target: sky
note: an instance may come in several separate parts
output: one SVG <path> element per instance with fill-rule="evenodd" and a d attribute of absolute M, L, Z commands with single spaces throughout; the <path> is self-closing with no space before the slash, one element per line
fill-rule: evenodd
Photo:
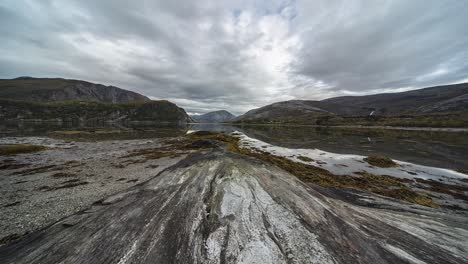
<path fill-rule="evenodd" d="M 0 78 L 14 78 L 20 76 L 70 78 L 111 85 L 141 93 L 153 99 L 168 99 L 192 114 L 224 109 L 237 114 L 275 102 L 296 99 L 318 100 L 337 96 L 395 92 L 451 83 L 468 82 L 468 0 L 377 0 L 373 1 L 331 0 L 200 0 L 194 1 L 166 0 L 1 0 L 0 5 Z"/>

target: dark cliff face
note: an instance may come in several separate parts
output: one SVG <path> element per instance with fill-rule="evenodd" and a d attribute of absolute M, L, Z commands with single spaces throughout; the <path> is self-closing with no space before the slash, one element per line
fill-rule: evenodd
<path fill-rule="evenodd" d="M 192 119 L 197 122 L 217 123 L 227 122 L 230 121 L 235 118 L 235 115 L 234 115 L 229 112 L 225 110 L 221 110 L 219 111 L 215 111 L 211 112 L 201 115 L 196 115 L 192 116 Z"/>
<path fill-rule="evenodd" d="M 186 123 L 190 121 L 190 117 L 186 114 L 185 110 L 170 102 L 166 101 L 154 101 L 116 104 L 110 104 L 95 102 L 80 102 L 76 101 L 68 102 L 40 103 L 36 103 L 16 101 L 0 100 L 0 120 L 45 120 L 68 121 L 76 120 L 80 121 L 95 120 L 100 120 L 112 122 L 121 121 L 143 121 L 159 123 Z"/>
<path fill-rule="evenodd" d="M 24 77 L 10 80 L 0 80 L 0 98 L 6 99 L 26 101 L 37 102 L 47 102 L 68 101 L 72 100 L 81 101 L 95 101 L 109 103 L 122 103 L 138 101 L 149 101 L 150 99 L 140 94 L 122 89 L 112 86 L 106 86 L 78 80 L 71 80 L 55 78 L 35 78 Z"/>
<path fill-rule="evenodd" d="M 276 122 L 291 121 L 297 123 L 314 123 L 323 116 L 360 117 L 368 117 L 369 115 L 380 116 L 417 115 L 422 114 L 459 111 L 464 111 L 468 110 L 468 83 L 452 85 L 434 87 L 399 93 L 368 95 L 370 96 L 349 96 L 332 98 L 320 101 L 295 100 L 276 103 L 259 108 L 251 110 L 233 120 L 235 122 Z"/>

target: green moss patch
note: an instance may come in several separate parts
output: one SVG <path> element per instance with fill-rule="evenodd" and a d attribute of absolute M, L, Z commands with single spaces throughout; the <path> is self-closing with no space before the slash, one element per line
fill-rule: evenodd
<path fill-rule="evenodd" d="M 304 156 L 298 156 L 297 158 L 302 161 L 306 162 L 310 162 L 314 161 L 314 160 L 308 157 Z"/>
<path fill-rule="evenodd" d="M 406 186 L 405 183 L 409 183 L 413 180 L 402 179 L 386 175 L 376 175 L 365 172 L 358 172 L 360 177 L 356 177 L 347 175 L 335 175 L 324 169 L 314 166 L 298 162 L 294 162 L 286 158 L 277 156 L 264 152 L 253 152 L 243 149 L 242 153 L 272 163 L 294 175 L 304 182 L 308 182 L 320 185 L 326 187 L 333 187 L 352 188 L 371 192 L 385 196 L 402 200 L 409 202 L 431 207 L 438 207 L 440 206 L 424 193 L 417 192 Z"/>
<path fill-rule="evenodd" d="M 316 184 L 325 187 L 351 188 L 359 190 L 366 191 L 416 204 L 436 208 L 441 206 L 433 201 L 430 196 L 431 192 L 447 194 L 452 195 L 454 198 L 466 201 L 467 197 L 465 194 L 468 190 L 466 186 L 456 186 L 445 184 L 435 181 L 430 181 L 419 179 L 414 180 L 410 179 L 399 178 L 387 175 L 376 175 L 363 171 L 353 173 L 359 176 L 345 175 L 335 175 L 328 171 L 322 168 L 300 162 L 295 162 L 285 157 L 277 156 L 262 150 L 261 148 L 257 149 L 242 148 L 240 142 L 239 138 L 234 135 L 229 135 L 219 132 L 213 132 L 201 131 L 186 136 L 185 139 L 173 144 L 172 147 L 176 148 L 182 146 L 190 146 L 190 142 L 202 139 L 216 141 L 219 146 L 223 146 L 229 151 L 253 157 L 277 166 L 297 177 L 304 182 Z M 370 165 L 381 167 L 395 167 L 399 165 L 391 159 L 384 156 L 370 156 L 365 159 Z M 304 156 L 297 156 L 301 161 L 310 162 L 309 158 Z M 418 187 L 417 191 L 412 187 Z M 459 171 L 464 173 L 467 171 Z"/>
<path fill-rule="evenodd" d="M 200 131 L 187 135 L 182 139 L 167 141 L 168 145 L 158 148 L 140 149 L 128 154 L 125 158 L 140 157 L 146 160 L 156 159 L 173 155 L 178 152 L 205 149 L 219 147 L 223 147 L 228 151 L 253 157 L 277 166 L 297 177 L 302 181 L 315 184 L 326 187 L 331 187 L 352 188 L 371 192 L 385 196 L 409 202 L 431 207 L 440 207 L 426 193 L 414 191 L 407 185 L 414 184 L 414 180 L 402 179 L 386 175 L 376 175 L 365 172 L 357 172 L 358 177 L 349 175 L 335 175 L 322 168 L 300 162 L 294 162 L 287 158 L 273 155 L 260 149 L 253 150 L 246 148 L 241 148 L 238 137 L 220 132 L 216 132 Z M 397 166 L 391 159 L 383 157 L 368 157 L 369 161 L 380 166 Z M 200 140 L 207 140 L 215 142 L 217 144 L 192 144 L 195 142 L 200 142 Z M 304 156 L 299 156 L 298 159 L 308 162 L 313 160 Z"/>
<path fill-rule="evenodd" d="M 450 195 L 456 199 L 462 200 L 466 202 L 468 202 L 468 186 L 462 185 L 451 185 L 440 182 L 439 181 L 422 179 L 420 178 L 416 178 L 416 181 L 425 185 L 427 185 L 421 188 L 423 188 L 433 192 L 446 194 Z"/>
<path fill-rule="evenodd" d="M 277 166 L 298 177 L 301 181 L 315 184 L 326 187 L 333 187 L 352 188 L 372 192 L 385 196 L 402 200 L 409 202 L 431 207 L 438 207 L 440 206 L 424 193 L 417 192 L 406 186 L 406 184 L 412 183 L 412 180 L 398 178 L 386 175 L 376 175 L 365 172 L 358 172 L 359 177 L 347 175 L 335 175 L 324 169 L 319 167 L 299 162 L 294 162 L 287 158 L 273 155 L 267 152 L 258 149 L 254 151 L 249 149 L 239 147 L 238 138 L 226 136 L 218 136 L 226 142 L 229 150 L 238 153 L 254 157 Z"/>
<path fill-rule="evenodd" d="M 376 156 L 370 156 L 364 159 L 364 161 L 368 162 L 369 164 L 374 166 L 383 168 L 396 167 L 397 165 L 393 160 L 388 157 L 384 156 L 380 156 L 374 155 Z"/>

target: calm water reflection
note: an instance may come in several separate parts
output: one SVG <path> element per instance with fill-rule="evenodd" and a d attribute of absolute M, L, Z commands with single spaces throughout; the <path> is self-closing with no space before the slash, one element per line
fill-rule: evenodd
<path fill-rule="evenodd" d="M 238 130 L 253 138 L 258 139 L 273 145 L 291 148 L 316 148 L 335 153 L 367 155 L 374 154 L 385 155 L 395 159 L 430 166 L 457 169 L 468 169 L 468 133 L 464 132 L 407 131 L 401 130 L 334 128 L 298 126 L 263 126 L 255 125 L 239 126 L 211 125 L 195 125 L 192 129 L 203 130 L 232 131 Z"/>
<path fill-rule="evenodd" d="M 0 124 L 0 136 L 44 136 L 57 135 L 74 136 L 73 131 L 104 131 L 100 134 L 92 133 L 81 135 L 85 139 L 129 139 L 162 137 L 183 135 L 189 130 L 204 130 L 230 132 L 237 131 L 243 132 L 250 137 L 255 138 L 274 145 L 291 148 L 316 148 L 335 153 L 368 155 L 373 154 L 387 155 L 392 158 L 424 165 L 454 169 L 468 169 L 468 133 L 464 132 L 405 131 L 400 130 L 333 128 L 298 126 L 281 126 L 251 125 L 239 126 L 215 124 L 195 124 L 184 126 L 175 126 L 165 125 L 159 126 L 139 124 L 125 125 L 91 124 L 81 125 L 64 123 L 60 124 Z"/>

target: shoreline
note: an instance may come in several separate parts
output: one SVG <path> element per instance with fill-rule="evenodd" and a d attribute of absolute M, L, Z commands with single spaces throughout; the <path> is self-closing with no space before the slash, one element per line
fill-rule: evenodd
<path fill-rule="evenodd" d="M 306 127 L 329 128 L 346 128 L 369 129 L 381 129 L 396 130 L 419 131 L 425 131 L 446 132 L 468 132 L 468 127 L 464 128 L 448 127 L 412 127 L 390 126 L 372 126 L 350 125 L 328 126 L 319 125 L 297 124 L 276 124 L 254 123 L 245 123 L 241 124 L 235 123 L 186 123 L 189 125 L 221 125 L 226 126 L 224 125 L 237 126 L 267 126 L 300 127 Z"/>
<path fill-rule="evenodd" d="M 303 182 L 295 176 L 273 165 L 245 156 L 217 149 L 212 151 L 200 152 L 187 157 L 164 170 L 147 178 L 140 183 L 114 193 L 80 210 L 32 232 L 0 248 L 0 257 L 5 263 L 74 262 L 99 263 L 107 262 L 172 263 L 218 263 L 231 260 L 245 260 L 250 263 L 260 263 L 268 260 L 272 263 L 285 263 L 288 259 L 300 262 L 335 263 L 334 259 L 345 259 L 351 262 L 364 262 L 368 257 L 369 249 L 376 253 L 372 258 L 378 262 L 384 262 L 390 258 L 392 263 L 401 263 L 401 251 L 415 259 L 427 262 L 461 263 L 467 259 L 467 249 L 459 242 L 466 240 L 468 226 L 458 226 L 466 217 L 466 212 L 455 212 L 447 209 L 426 207 L 356 190 L 327 188 Z M 350 254 L 349 245 L 356 249 Z M 375 244 L 378 239 L 385 242 Z"/>

